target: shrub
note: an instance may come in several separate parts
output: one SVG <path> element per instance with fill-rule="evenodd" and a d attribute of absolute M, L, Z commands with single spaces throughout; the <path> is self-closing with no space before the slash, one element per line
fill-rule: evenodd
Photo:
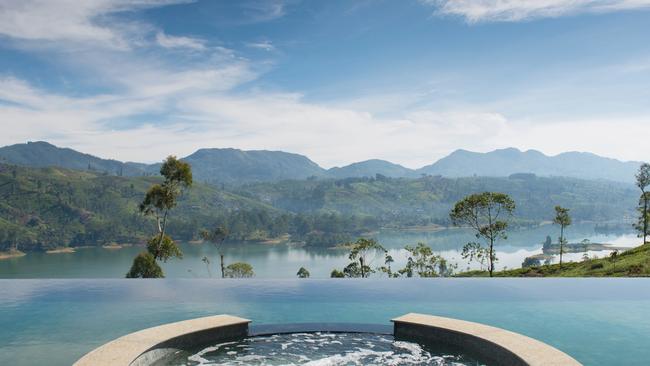
<path fill-rule="evenodd" d="M 600 269 L 604 267 L 604 264 L 600 262 L 596 263 L 593 263 L 590 267 L 590 269 L 594 270 L 596 269 Z"/>

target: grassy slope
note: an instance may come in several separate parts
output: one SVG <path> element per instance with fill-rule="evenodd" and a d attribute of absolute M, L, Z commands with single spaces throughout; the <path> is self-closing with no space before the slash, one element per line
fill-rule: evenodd
<path fill-rule="evenodd" d="M 574 262 L 564 263 L 560 269 L 560 264 L 546 265 L 495 272 L 495 277 L 623 277 L 650 276 L 650 243 L 620 253 L 615 260 L 611 258 L 592 259 L 581 262 Z M 470 271 L 458 274 L 457 277 L 484 277 L 488 276 L 488 271 Z"/>

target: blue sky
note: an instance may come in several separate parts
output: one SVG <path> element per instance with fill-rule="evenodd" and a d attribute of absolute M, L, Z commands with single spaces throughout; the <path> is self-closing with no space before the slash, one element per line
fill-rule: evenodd
<path fill-rule="evenodd" d="M 414 168 L 428 164 L 458 148 L 484 152 L 509 146 L 555 154 L 565 151 L 588 151 L 625 160 L 649 160 L 650 89 L 650 0 L 566 0 L 278 1 L 70 0 L 0 0 L 0 116 L 2 145 L 41 139 L 105 157 L 148 162 L 160 160 L 169 154 L 187 155 L 202 147 L 282 150 L 304 154 L 326 167 L 379 157 Z"/>

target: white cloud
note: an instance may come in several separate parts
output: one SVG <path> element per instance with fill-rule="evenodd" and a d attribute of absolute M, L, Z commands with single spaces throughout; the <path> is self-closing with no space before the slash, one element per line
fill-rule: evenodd
<path fill-rule="evenodd" d="M 246 46 L 252 48 L 258 49 L 266 51 L 271 51 L 275 50 L 275 48 L 273 44 L 269 41 L 261 41 L 259 42 L 255 42 L 247 43 Z"/>
<path fill-rule="evenodd" d="M 234 147 L 246 149 L 271 149 L 302 153 L 327 167 L 373 158 L 387 159 L 414 168 L 428 164 L 458 148 L 482 151 L 513 146 L 522 149 L 534 148 L 552 154 L 570 150 L 589 151 L 628 160 L 641 160 L 650 155 L 650 147 L 644 142 L 649 119 L 623 116 L 594 120 L 517 121 L 495 112 L 459 110 L 437 111 L 425 109 L 406 113 L 400 118 L 378 118 L 369 112 L 306 102 L 300 94 L 258 93 L 235 95 L 216 90 L 179 89 L 138 98 L 129 92 L 123 95 L 105 95 L 88 98 L 75 98 L 47 93 L 19 80 L 7 78 L 0 80 L 1 98 L 16 104 L 0 104 L 0 123 L 7 124 L 0 138 L 0 145 L 30 140 L 42 139 L 105 157 L 151 162 L 160 160 L 169 154 L 185 156 L 202 147 Z M 152 118 L 139 125 L 131 125 L 127 128 L 113 129 L 105 121 L 163 112 L 172 121 L 161 125 Z"/>
<path fill-rule="evenodd" d="M 162 30 L 156 33 L 156 40 L 158 44 L 162 47 L 167 48 L 183 48 L 197 50 L 204 50 L 206 49 L 204 40 L 196 38 L 180 36 L 173 36 L 165 34 Z"/>
<path fill-rule="evenodd" d="M 122 49 L 128 48 L 133 35 L 129 33 L 142 27 L 136 23 L 121 23 L 109 17 L 116 13 L 136 10 L 144 8 L 162 6 L 174 3 L 187 2 L 187 0 L 86 0 L 82 1 L 72 0 L 4 0 L 0 6 L 0 35 L 16 39 L 23 40 L 54 42 L 82 42 L 91 43 Z"/>
<path fill-rule="evenodd" d="M 650 8 L 650 0 L 421 0 L 426 4 L 437 6 L 440 14 L 463 16 L 469 23 L 484 22 L 495 22 L 504 21 L 508 22 L 523 21 L 538 18 L 556 17 L 587 12 L 595 13 L 637 9 Z"/>

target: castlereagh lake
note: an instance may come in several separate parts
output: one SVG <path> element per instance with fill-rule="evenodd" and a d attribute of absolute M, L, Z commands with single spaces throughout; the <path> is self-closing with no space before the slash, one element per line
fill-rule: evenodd
<path fill-rule="evenodd" d="M 124 276 L 136 254 L 144 249 L 140 245 L 118 249 L 106 249 L 101 247 L 77 249 L 75 253 L 31 253 L 22 257 L 0 260 L 0 278 L 120 278 Z M 310 248 L 285 243 L 267 244 L 246 242 L 242 243 L 229 243 L 224 246 L 226 263 L 247 262 L 253 266 L 256 279 L 294 278 L 298 269 L 302 267 L 308 268 L 313 278 L 326 278 L 334 268 L 342 268 L 349 262 L 347 250 L 327 248 Z M 408 253 L 403 249 L 405 245 L 413 245 L 419 242 L 427 244 L 437 253 L 446 258 L 450 263 L 458 265 L 458 271 L 480 268 L 478 263 L 469 263 L 460 256 L 463 244 L 476 239 L 470 231 L 459 229 L 445 229 L 437 231 L 381 231 L 375 237 L 395 259 L 394 268 L 404 267 Z M 528 229 L 512 229 L 507 239 L 496 246 L 498 258 L 497 269 L 510 268 L 519 268 L 526 257 L 542 253 L 542 244 L 548 235 L 555 239 L 558 235 L 558 227 L 553 225 L 544 225 Z M 182 243 L 183 259 L 173 259 L 161 264 L 167 278 L 201 278 L 218 277 L 218 250 L 209 243 L 197 244 Z M 566 233 L 568 243 L 577 243 L 586 239 L 593 243 L 605 243 L 620 247 L 633 247 L 639 245 L 639 240 L 631 229 L 605 233 L 597 231 L 593 224 L 575 224 Z M 580 261 L 585 253 L 564 253 L 564 261 Z M 606 257 L 611 251 L 587 251 L 588 256 Z M 205 267 L 204 256 L 211 260 L 210 268 Z M 558 259 L 556 255 L 551 261 L 555 263 Z"/>

